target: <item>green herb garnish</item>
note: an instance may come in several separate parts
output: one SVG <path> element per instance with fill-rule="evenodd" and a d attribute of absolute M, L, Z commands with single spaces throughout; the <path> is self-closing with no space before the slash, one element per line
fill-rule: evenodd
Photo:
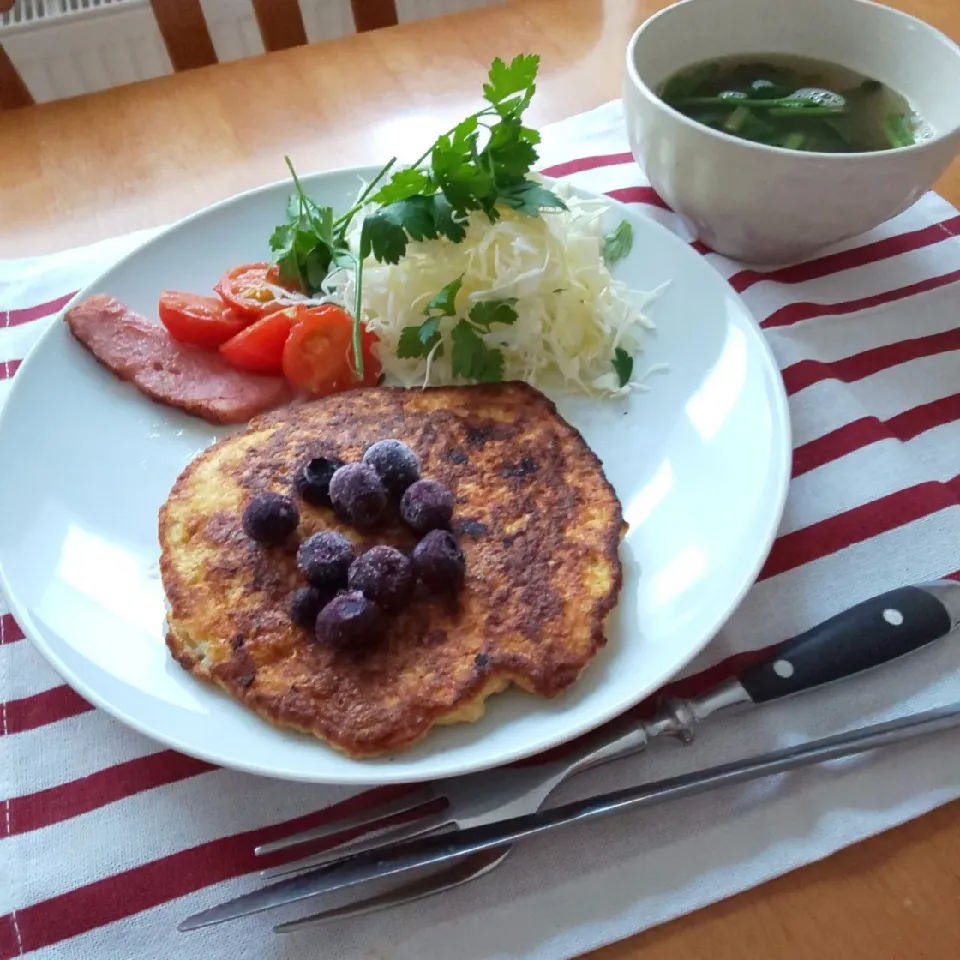
<path fill-rule="evenodd" d="M 401 359 L 427 357 L 431 351 L 441 340 L 439 329 L 440 319 L 444 316 L 456 316 L 455 300 L 462 285 L 462 275 L 445 286 L 432 298 L 423 312 L 427 319 L 418 326 L 407 326 L 401 332 L 398 344 L 397 356 Z M 437 356 L 443 356 L 443 344 L 437 350 Z"/>
<path fill-rule="evenodd" d="M 311 291 L 318 289 L 327 275 L 338 245 L 334 235 L 332 208 L 319 206 L 304 192 L 289 157 L 285 157 L 296 191 L 288 200 L 287 211 L 287 223 L 277 226 L 270 239 L 270 246 L 279 269 L 281 282 L 294 283 L 306 291 Z"/>
<path fill-rule="evenodd" d="M 388 162 L 365 189 L 352 210 L 335 220 L 333 208 L 320 206 L 305 193 L 289 157 L 285 157 L 296 191 L 287 202 L 287 222 L 277 227 L 270 238 L 270 246 L 279 269 L 281 282 L 292 283 L 309 295 L 317 293 L 332 269 L 357 264 L 347 242 L 346 235 L 352 218 L 371 192 L 393 166 L 395 159 Z M 363 378 L 363 361 L 360 339 L 359 310 L 362 293 L 362 275 L 358 268 L 352 342 L 355 372 L 358 381 Z"/>
<path fill-rule="evenodd" d="M 408 359 L 428 356 L 434 346 L 440 342 L 439 323 L 441 318 L 433 317 L 428 319 L 418 326 L 408 326 L 403 329 L 398 342 L 397 355 L 399 359 Z M 442 355 L 443 348 L 442 343 L 438 350 L 438 355 Z"/>
<path fill-rule="evenodd" d="M 610 267 L 628 256 L 632 248 L 633 242 L 633 232 L 631 224 L 627 220 L 623 220 L 617 228 L 606 236 L 603 243 L 602 255 L 606 265 Z"/>
<path fill-rule="evenodd" d="M 545 209 L 567 209 L 562 199 L 528 175 L 538 157 L 539 132 L 522 124 L 522 116 L 536 91 L 539 56 L 522 54 L 508 64 L 499 58 L 493 60 L 483 92 L 487 105 L 441 136 L 410 168 L 398 170 L 383 184 L 397 159 L 389 161 L 346 213 L 335 219 L 332 208 L 319 206 L 306 195 L 288 158 L 296 192 L 288 203 L 287 222 L 275 229 L 270 242 L 283 282 L 294 283 L 310 295 L 320 290 L 331 270 L 353 264 L 356 271 L 353 342 L 356 378 L 364 377 L 360 338 L 363 261 L 372 255 L 377 261 L 396 264 L 405 253 L 408 242 L 442 238 L 457 244 L 463 240 L 470 213 L 481 210 L 492 223 L 500 218 L 499 205 L 535 217 Z M 454 370 L 478 370 L 486 381 L 502 370 L 502 356 L 486 347 L 473 327 L 466 327 L 454 341 Z M 427 321 L 402 331 L 399 356 L 426 356 L 439 340 L 439 317 L 428 308 Z M 378 207 L 364 218 L 360 233 L 359 256 L 355 257 L 346 240 L 353 217 L 370 201 Z M 488 322 L 506 322 L 498 316 Z"/>
<path fill-rule="evenodd" d="M 461 318 L 453 327 L 450 336 L 452 343 L 452 371 L 454 376 L 481 382 L 497 382 L 502 380 L 504 360 L 501 349 L 488 346 L 481 335 L 490 330 L 492 324 L 511 325 L 518 319 L 514 298 L 481 301 L 475 304 L 465 318 Z M 458 277 L 433 297 L 424 312 L 428 318 L 418 326 L 407 326 L 401 332 L 397 354 L 401 359 L 427 357 L 436 345 L 436 356 L 443 356 L 444 350 L 439 327 L 441 318 L 458 316 L 454 301 L 462 283 L 462 277 Z"/>
<path fill-rule="evenodd" d="M 488 331 L 493 323 L 510 325 L 519 318 L 514 306 L 517 300 L 512 299 L 483 301 L 474 305 L 468 316 L 468 320 L 461 319 L 452 330 L 452 371 L 455 376 L 480 382 L 500 382 L 503 378 L 503 358 L 502 351 L 485 343 L 478 330 Z"/>
<path fill-rule="evenodd" d="M 461 321 L 454 329 L 452 333 L 453 346 L 452 353 L 453 374 L 468 380 L 480 382 L 500 382 L 503 377 L 503 359 L 502 352 L 488 347 L 475 329 Z"/>
<path fill-rule="evenodd" d="M 437 313 L 444 316 L 456 316 L 456 298 L 462 286 L 463 276 L 461 275 L 441 289 L 429 302 L 424 311 L 425 315 L 430 316 Z"/>
<path fill-rule="evenodd" d="M 618 377 L 620 387 L 624 387 L 629 381 L 632 375 L 634 366 L 634 358 L 624 350 L 618 347 L 615 350 L 612 362 L 615 371 Z"/>
<path fill-rule="evenodd" d="M 475 304 L 468 315 L 471 323 L 489 330 L 491 324 L 496 323 L 511 325 L 518 319 L 518 314 L 515 308 L 517 301 L 516 297 L 496 300 L 481 301 Z"/>
<path fill-rule="evenodd" d="M 465 237 L 464 225 L 471 211 L 483 211 L 493 223 L 499 218 L 498 203 L 535 217 L 544 208 L 566 209 L 563 201 L 548 189 L 527 177 L 538 156 L 539 132 L 523 125 L 521 117 L 535 93 L 539 56 L 521 54 L 508 65 L 497 57 L 491 66 L 488 83 L 483 88 L 488 105 L 441 136 L 409 169 L 398 171 L 372 198 L 381 208 L 365 219 L 361 242 L 361 259 L 371 254 L 381 262 L 396 263 L 405 253 L 407 241 L 445 238 L 457 244 Z M 485 132 L 487 141 L 481 149 L 481 134 Z"/>

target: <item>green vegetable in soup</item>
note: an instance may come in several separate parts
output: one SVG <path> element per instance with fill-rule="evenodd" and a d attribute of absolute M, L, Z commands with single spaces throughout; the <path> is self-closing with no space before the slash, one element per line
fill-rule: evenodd
<path fill-rule="evenodd" d="M 929 132 L 904 98 L 881 82 L 836 65 L 802 57 L 774 55 L 757 58 L 734 57 L 705 62 L 675 73 L 662 84 L 659 94 L 665 102 L 694 121 L 735 137 L 785 149 L 837 153 L 868 152 L 912 145 Z"/>
<path fill-rule="evenodd" d="M 884 120 L 884 130 L 891 147 L 897 148 L 911 146 L 916 142 L 914 133 L 905 115 L 901 113 L 890 113 Z"/>

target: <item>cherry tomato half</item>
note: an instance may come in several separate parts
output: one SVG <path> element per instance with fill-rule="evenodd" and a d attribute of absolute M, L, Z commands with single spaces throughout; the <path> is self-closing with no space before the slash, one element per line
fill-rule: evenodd
<path fill-rule="evenodd" d="M 293 292 L 305 292 L 301 283 L 297 280 L 284 282 L 281 278 L 280 268 L 278 264 L 273 264 L 268 269 L 266 275 L 267 282 L 280 286 Z"/>
<path fill-rule="evenodd" d="M 284 347 L 293 327 L 297 313 L 296 307 L 269 314 L 256 321 L 221 346 L 219 350 L 232 366 L 253 372 L 268 374 L 281 374 L 283 370 Z"/>
<path fill-rule="evenodd" d="M 283 372 L 293 384 L 311 395 L 319 397 L 361 386 L 376 385 L 383 369 L 371 350 L 377 339 L 374 334 L 363 329 L 361 342 L 364 365 L 364 376 L 361 382 L 354 377 L 352 340 L 353 318 L 341 308 L 332 304 L 300 311 L 284 348 L 283 357 Z"/>
<path fill-rule="evenodd" d="M 163 291 L 159 303 L 159 318 L 175 340 L 202 348 L 215 349 L 245 328 L 251 320 L 239 315 L 217 298 L 175 291 Z"/>
<path fill-rule="evenodd" d="M 269 285 L 277 286 L 270 274 L 271 266 L 263 261 L 237 267 L 225 274 L 215 288 L 224 302 L 240 314 L 252 318 L 259 318 L 273 312 L 284 309 L 284 305 L 277 303 L 275 294 Z"/>

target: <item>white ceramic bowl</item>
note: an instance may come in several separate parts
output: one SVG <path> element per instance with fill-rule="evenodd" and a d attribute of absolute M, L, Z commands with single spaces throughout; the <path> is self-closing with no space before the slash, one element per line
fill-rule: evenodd
<path fill-rule="evenodd" d="M 648 19 L 633 36 L 627 50 L 624 85 L 624 106 L 632 151 L 658 193 L 689 222 L 700 238 L 716 251 L 741 260 L 764 263 L 804 259 L 828 245 L 866 231 L 906 209 L 930 188 L 960 150 L 960 46 L 927 24 L 889 7 L 861 0 L 685 0 Z M 701 61 L 731 55 L 772 53 L 801 55 L 837 63 L 881 81 L 903 94 L 935 131 L 935 137 L 912 146 L 872 153 L 838 154 L 796 152 L 741 140 L 694 122 L 662 102 L 653 91 L 672 73 Z"/>

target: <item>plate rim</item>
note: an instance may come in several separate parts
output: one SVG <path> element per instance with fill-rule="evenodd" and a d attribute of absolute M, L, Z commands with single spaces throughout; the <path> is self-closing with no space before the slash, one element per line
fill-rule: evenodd
<path fill-rule="evenodd" d="M 369 787 L 431 781 L 473 773 L 508 765 L 576 740 L 624 714 L 675 677 L 710 644 L 756 582 L 773 546 L 785 509 L 791 476 L 793 448 L 788 399 L 776 357 L 755 320 L 744 331 L 765 358 L 764 378 L 772 384 L 771 417 L 782 443 L 775 466 L 779 475 L 776 505 L 770 516 L 755 563 L 705 635 L 675 662 L 670 674 L 651 685 L 641 684 L 629 703 L 617 703 L 595 713 L 589 724 L 574 732 L 548 736 L 529 746 L 517 747 L 495 760 L 459 764 L 445 773 L 391 774 L 393 755 L 354 760 L 357 776 L 326 775 L 305 769 L 299 776 L 270 769 L 257 762 L 225 762 L 215 753 L 183 743 L 173 736 L 159 736 L 155 728 L 108 702 L 73 673 L 43 639 L 32 618 L 14 595 L 0 554 L 0 585 L 12 614 L 27 639 L 65 683 L 97 709 L 158 744 L 218 767 L 281 781 Z M 23 372 L 32 369 L 42 344 L 52 337 L 64 312 L 99 286 L 103 278 L 166 238 L 168 234 L 218 210 L 238 204 L 249 198 L 279 188 L 288 181 L 281 178 L 218 200 L 164 226 L 107 267 L 74 294 L 28 351 L 0 411 L 0 435 L 10 407 L 10 401 L 24 381 Z M 684 240 L 660 222 L 607 195 L 572 185 L 575 192 L 592 199 L 599 199 L 632 218 L 642 218 L 648 226 L 684 246 Z M 376 165 L 353 165 L 315 171 L 300 177 L 305 186 L 314 180 L 354 174 L 363 180 L 381 168 Z M 725 293 L 738 303 L 745 318 L 754 320 L 753 312 L 710 261 L 700 258 L 699 262 L 730 288 Z M 543 176 L 548 183 L 566 179 Z M 333 749 L 320 741 L 319 749 Z"/>

